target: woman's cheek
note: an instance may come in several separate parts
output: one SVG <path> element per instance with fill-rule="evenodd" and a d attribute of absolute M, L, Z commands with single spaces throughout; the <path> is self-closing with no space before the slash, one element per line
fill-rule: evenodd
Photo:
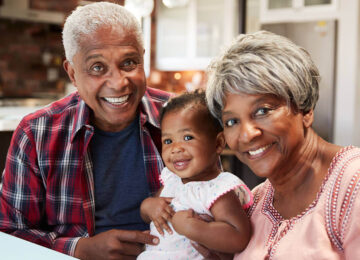
<path fill-rule="evenodd" d="M 224 131 L 225 140 L 227 144 L 231 150 L 234 150 L 236 146 L 236 131 L 235 133 L 234 128 L 225 128 Z"/>

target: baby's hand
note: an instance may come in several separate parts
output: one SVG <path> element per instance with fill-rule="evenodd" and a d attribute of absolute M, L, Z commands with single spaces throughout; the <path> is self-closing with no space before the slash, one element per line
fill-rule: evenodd
<path fill-rule="evenodd" d="M 176 212 L 171 220 L 173 227 L 178 233 L 184 235 L 184 234 L 188 228 L 192 228 L 188 225 L 189 223 L 188 219 L 198 218 L 196 213 L 191 209 L 187 209 L 189 210 L 184 210 L 178 211 Z"/>
<path fill-rule="evenodd" d="M 154 224 L 156 228 L 161 235 L 164 235 L 163 229 L 164 229 L 170 234 L 172 234 L 172 231 L 169 225 L 168 226 L 168 221 L 170 221 L 175 212 L 171 206 L 170 205 L 172 198 L 162 197 L 154 197 L 152 198 L 148 198 L 147 201 L 148 215 L 151 220 Z"/>

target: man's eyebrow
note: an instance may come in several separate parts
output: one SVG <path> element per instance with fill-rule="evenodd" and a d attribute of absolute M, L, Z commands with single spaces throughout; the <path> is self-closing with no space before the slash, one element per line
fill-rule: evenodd
<path fill-rule="evenodd" d="M 89 60 L 101 57 L 103 56 L 100 54 L 92 54 L 94 55 L 87 56 L 85 60 L 85 62 L 89 61 Z"/>

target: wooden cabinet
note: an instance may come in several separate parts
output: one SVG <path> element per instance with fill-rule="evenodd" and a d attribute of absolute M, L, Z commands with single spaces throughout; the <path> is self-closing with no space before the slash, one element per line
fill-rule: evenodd
<path fill-rule="evenodd" d="M 338 10 L 339 0 L 260 0 L 260 21 L 262 24 L 269 23 L 299 22 L 303 22 L 321 20 L 334 20 L 338 18 Z"/>
<path fill-rule="evenodd" d="M 239 32 L 239 0 L 189 0 L 188 4 L 182 7 L 169 8 L 163 5 L 162 1 L 158 0 L 157 5 L 156 46 L 156 69 L 167 71 L 190 70 L 204 70 L 207 66 L 212 58 L 218 54 L 222 45 L 230 42 Z"/>

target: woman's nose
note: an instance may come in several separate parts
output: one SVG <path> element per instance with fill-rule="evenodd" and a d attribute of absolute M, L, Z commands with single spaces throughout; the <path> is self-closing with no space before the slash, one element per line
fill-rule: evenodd
<path fill-rule="evenodd" d="M 238 140 L 243 143 L 249 143 L 255 138 L 261 135 L 262 131 L 256 125 L 251 122 L 242 122 L 239 131 L 238 136 Z"/>

